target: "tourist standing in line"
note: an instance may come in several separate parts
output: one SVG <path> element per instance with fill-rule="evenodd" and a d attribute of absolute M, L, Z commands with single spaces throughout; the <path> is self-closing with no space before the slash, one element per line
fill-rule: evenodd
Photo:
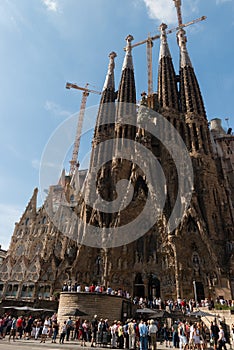
<path fill-rule="evenodd" d="M 88 339 L 88 325 L 87 320 L 84 320 L 83 324 L 82 322 L 82 346 L 86 346 L 86 342 Z"/>
<path fill-rule="evenodd" d="M 35 320 L 36 324 L 35 335 L 35 340 L 36 340 L 40 337 L 42 329 L 42 322 L 39 318 L 36 322 Z"/>
<path fill-rule="evenodd" d="M 165 323 L 161 330 L 162 335 L 163 339 L 164 343 L 165 341 L 165 346 L 168 347 L 170 347 L 170 340 L 169 336 L 170 334 L 169 329 L 166 323 Z"/>
<path fill-rule="evenodd" d="M 219 334 L 219 328 L 217 324 L 216 319 L 213 323 L 211 320 L 210 329 L 210 338 L 212 339 L 213 343 L 214 350 L 218 350 L 217 349 Z"/>
<path fill-rule="evenodd" d="M 111 347 L 115 349 L 117 346 L 117 321 L 114 321 L 111 327 L 110 326 L 111 334 Z"/>
<path fill-rule="evenodd" d="M 124 338 L 123 327 L 121 321 L 118 321 L 118 345 L 119 349 L 123 349 L 124 347 Z"/>
<path fill-rule="evenodd" d="M 178 348 L 179 347 L 179 343 L 178 328 L 178 324 L 179 323 L 175 322 L 174 323 L 172 326 L 172 336 L 173 346 L 174 348 Z"/>
<path fill-rule="evenodd" d="M 48 318 L 46 318 L 42 329 L 41 337 L 41 341 L 39 342 L 44 343 L 45 343 L 46 340 L 49 333 L 49 331 L 50 323 Z"/>
<path fill-rule="evenodd" d="M 97 315 L 94 315 L 94 317 L 92 321 L 91 322 L 91 347 L 94 347 L 94 342 L 96 346 L 96 339 L 97 335 L 98 327 Z"/>
<path fill-rule="evenodd" d="M 23 316 L 21 316 L 17 319 L 16 323 L 17 333 L 17 338 L 21 338 L 20 339 L 22 338 L 23 328 Z"/>
<path fill-rule="evenodd" d="M 80 323 L 80 319 L 78 316 L 75 321 L 74 332 L 74 340 L 79 339 L 79 333 Z"/>
<path fill-rule="evenodd" d="M 155 323 L 153 319 L 151 321 L 150 319 L 149 330 L 150 342 L 151 348 L 152 350 L 156 350 L 157 346 L 156 340 L 157 341 L 156 337 L 158 330 L 158 328 Z"/>
<path fill-rule="evenodd" d="M 201 333 L 199 323 L 195 323 L 193 327 L 193 335 L 194 347 L 199 350 L 200 349 L 201 339 Z"/>
<path fill-rule="evenodd" d="M 129 341 L 128 326 L 129 320 L 127 320 L 123 326 L 124 340 L 125 340 L 124 343 L 125 343 L 124 346 L 125 349 L 129 349 Z"/>
<path fill-rule="evenodd" d="M 226 339 L 224 333 L 223 327 L 220 324 L 219 329 L 219 336 L 218 341 L 219 347 L 218 345 L 218 350 L 222 350 L 223 347 L 224 349 L 225 350 L 226 350 Z"/>
<path fill-rule="evenodd" d="M 57 321 L 57 319 L 53 321 L 52 326 L 53 333 L 52 336 L 52 343 L 56 343 L 56 339 L 59 331 L 59 325 Z"/>
<path fill-rule="evenodd" d="M 194 325 L 190 320 L 189 329 L 189 350 L 192 350 L 190 349 L 194 350 L 194 342 L 193 335 L 194 329 Z"/>
<path fill-rule="evenodd" d="M 71 317 L 71 315 L 67 321 L 66 325 L 67 325 L 66 337 L 66 341 L 69 341 L 70 339 L 70 334 L 73 328 L 73 322 Z"/>
<path fill-rule="evenodd" d="M 10 341 L 11 337 L 13 337 L 13 341 L 15 342 L 16 332 L 16 321 L 17 321 L 15 317 L 13 317 L 10 331 L 9 338 L 8 340 Z"/>
<path fill-rule="evenodd" d="M 25 328 L 25 336 L 28 341 L 31 337 L 33 322 L 33 318 L 34 317 L 30 316 L 29 317 L 27 320 Z"/>
<path fill-rule="evenodd" d="M 183 349 L 183 350 L 187 348 L 188 348 L 188 335 L 186 330 L 185 321 L 183 322 L 181 322 L 178 328 L 179 340 L 180 340 L 179 345 L 181 350 Z"/>
<path fill-rule="evenodd" d="M 139 325 L 140 344 L 140 350 L 147 350 L 148 348 L 148 328 L 146 324 L 147 323 L 142 320 L 141 321 Z"/>
<path fill-rule="evenodd" d="M 135 349 L 136 335 L 136 327 L 135 320 L 130 320 L 129 324 L 128 325 L 129 342 L 129 347 L 131 350 Z"/>
<path fill-rule="evenodd" d="M 59 343 L 62 344 L 64 343 L 64 341 L 66 334 L 67 329 L 66 325 L 66 321 L 65 320 L 63 326 L 62 324 L 62 328 L 61 330 Z"/>

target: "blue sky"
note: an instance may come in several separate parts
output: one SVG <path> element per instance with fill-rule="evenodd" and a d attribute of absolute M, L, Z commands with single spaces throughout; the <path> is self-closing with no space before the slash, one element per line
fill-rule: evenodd
<path fill-rule="evenodd" d="M 0 0 L 0 70 L 1 74 L 0 115 L 1 130 L 0 197 L 0 242 L 3 248 L 7 248 L 14 228 L 14 223 L 19 220 L 32 194 L 34 188 L 39 186 L 39 176 L 40 160 L 45 146 L 54 130 L 71 115 L 79 110 L 82 95 L 80 91 L 65 89 L 66 81 L 75 82 L 81 86 L 88 82 L 92 89 L 101 90 L 104 82 L 108 63 L 108 54 L 113 50 L 117 52 L 115 76 L 117 90 L 124 54 L 125 36 L 132 34 L 136 42 L 146 38 L 148 33 L 155 34 L 161 22 L 166 22 L 170 28 L 177 25 L 176 11 L 172 0 Z M 183 23 L 204 15 L 208 19 L 187 28 L 188 44 L 188 51 L 200 84 L 209 120 L 215 117 L 223 118 L 223 125 L 227 128 L 227 117 L 229 125 L 234 127 L 233 101 L 234 81 L 234 67 L 233 63 L 234 51 L 233 39 L 234 29 L 234 0 L 182 0 Z M 134 49 L 133 55 L 138 99 L 143 90 L 147 89 L 145 45 Z M 174 32 L 168 39 L 176 71 L 178 72 L 179 53 Z M 156 87 L 159 41 L 155 41 L 153 50 L 154 70 L 154 86 Z M 99 95 L 89 95 L 87 106 L 97 105 L 99 101 Z M 87 151 L 90 145 L 85 139 L 81 146 L 81 158 Z"/>

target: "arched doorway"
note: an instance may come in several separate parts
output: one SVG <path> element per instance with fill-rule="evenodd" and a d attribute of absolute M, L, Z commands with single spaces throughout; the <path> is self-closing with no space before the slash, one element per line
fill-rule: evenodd
<path fill-rule="evenodd" d="M 194 287 L 195 300 L 196 300 L 196 298 L 199 303 L 200 301 L 205 299 L 205 295 L 203 283 L 201 282 L 194 281 L 193 283 Z"/>
<path fill-rule="evenodd" d="M 149 300 L 153 300 L 154 296 L 155 297 L 157 298 L 161 296 L 160 289 L 160 282 L 156 275 L 152 274 L 149 276 L 148 285 L 148 296 Z"/>
<path fill-rule="evenodd" d="M 141 297 L 145 297 L 145 289 L 141 274 L 139 273 L 137 273 L 135 278 L 134 285 L 134 296 Z"/>

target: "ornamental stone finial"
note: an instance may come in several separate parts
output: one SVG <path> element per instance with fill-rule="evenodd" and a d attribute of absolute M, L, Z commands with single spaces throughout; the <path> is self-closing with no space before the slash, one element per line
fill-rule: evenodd
<path fill-rule="evenodd" d="M 160 28 L 161 33 L 160 37 L 161 41 L 160 49 L 159 60 L 164 57 L 171 57 L 170 52 L 167 41 L 167 36 L 166 32 L 167 26 L 165 23 L 162 23 L 159 28 Z"/>
<path fill-rule="evenodd" d="M 133 36 L 129 34 L 126 38 L 127 44 L 125 50 L 126 52 L 124 61 L 123 65 L 122 70 L 126 68 L 132 69 L 133 71 L 132 53 L 131 55 L 132 48 L 131 44 L 132 40 L 134 40 Z"/>
<path fill-rule="evenodd" d="M 103 90 L 110 88 L 113 88 L 113 90 L 115 86 L 114 77 L 114 72 L 115 64 L 114 60 L 117 55 L 113 50 L 109 55 L 109 64 L 107 73 L 105 81 L 103 88 Z"/>

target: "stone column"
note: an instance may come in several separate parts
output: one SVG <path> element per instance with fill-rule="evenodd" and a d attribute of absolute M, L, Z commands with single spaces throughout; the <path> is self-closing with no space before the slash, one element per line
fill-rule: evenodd
<path fill-rule="evenodd" d="M 180 279 L 178 263 L 177 256 L 176 240 L 176 236 L 174 235 L 169 235 L 168 238 L 170 243 L 173 250 L 174 256 L 175 276 L 176 288 L 176 292 L 177 298 L 180 297 L 181 297 L 181 292 Z"/>

